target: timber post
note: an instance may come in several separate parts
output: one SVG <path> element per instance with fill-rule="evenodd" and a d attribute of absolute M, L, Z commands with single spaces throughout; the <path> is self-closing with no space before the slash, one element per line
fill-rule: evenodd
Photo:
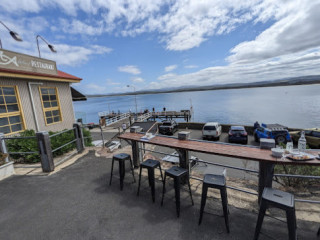
<path fill-rule="evenodd" d="M 43 172 L 50 172 L 54 171 L 54 167 L 53 156 L 52 151 L 50 138 L 48 132 L 44 131 L 42 131 L 36 133 L 36 137 L 37 139 L 42 168 Z"/>
<path fill-rule="evenodd" d="M 176 150 L 179 155 L 179 166 L 188 170 L 189 175 L 190 174 L 189 161 L 189 151 L 188 151 L 184 149 L 176 149 Z M 183 183 L 187 183 L 187 179 L 185 178 L 184 178 L 180 181 Z"/>
<path fill-rule="evenodd" d="M 132 152 L 133 164 L 135 168 L 138 168 L 140 165 L 140 160 L 141 156 L 139 146 L 141 145 L 136 141 L 132 141 Z"/>
<path fill-rule="evenodd" d="M 73 125 L 74 133 L 76 141 L 76 144 L 77 152 L 80 153 L 84 150 L 84 144 L 82 130 L 81 125 L 78 123 L 74 123 Z"/>

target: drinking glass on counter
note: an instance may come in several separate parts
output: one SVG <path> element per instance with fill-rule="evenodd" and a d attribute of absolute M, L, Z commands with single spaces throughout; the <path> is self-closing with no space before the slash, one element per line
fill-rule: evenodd
<path fill-rule="evenodd" d="M 290 154 L 293 150 L 293 142 L 288 142 L 286 145 L 286 149 Z"/>

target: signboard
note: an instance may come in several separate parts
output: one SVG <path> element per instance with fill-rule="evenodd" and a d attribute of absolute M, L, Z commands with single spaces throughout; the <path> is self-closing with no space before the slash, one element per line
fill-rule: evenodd
<path fill-rule="evenodd" d="M 2 49 L 0 49 L 0 68 L 15 70 L 25 71 L 35 73 L 41 73 L 46 74 L 57 75 L 57 71 L 56 64 L 54 61 L 49 60 L 35 57 L 18 53 Z"/>

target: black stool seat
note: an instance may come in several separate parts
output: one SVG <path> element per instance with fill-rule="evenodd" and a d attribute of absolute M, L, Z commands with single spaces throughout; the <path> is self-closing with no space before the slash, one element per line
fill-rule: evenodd
<path fill-rule="evenodd" d="M 189 173 L 187 169 L 181 167 L 175 166 L 174 166 L 169 169 L 166 170 L 165 173 L 163 184 L 163 191 L 161 205 L 162 207 L 164 198 L 165 190 L 166 176 L 172 177 L 174 180 L 175 195 L 176 203 L 176 207 L 177 217 L 181 216 L 180 215 L 180 184 L 181 178 L 185 176 L 187 179 L 187 181 L 189 189 L 190 196 L 192 204 L 193 205 L 194 205 L 189 178 Z"/>
<path fill-rule="evenodd" d="M 202 194 L 201 201 L 200 214 L 199 221 L 199 225 L 201 224 L 204 210 L 206 202 L 208 188 L 210 188 L 219 189 L 221 197 L 223 210 L 224 214 L 225 223 L 227 230 L 228 234 L 230 232 L 229 225 L 229 220 L 228 216 L 229 212 L 228 207 L 227 193 L 226 188 L 226 180 L 224 175 L 209 174 L 205 174 L 203 181 Z"/>
<path fill-rule="evenodd" d="M 121 154 L 114 155 L 112 159 L 111 173 L 109 185 L 111 185 L 112 181 L 113 173 L 114 161 L 118 161 L 119 162 L 119 166 L 120 184 L 120 190 L 123 190 L 123 182 L 125 174 L 125 162 L 126 160 L 130 161 L 131 169 L 132 174 L 134 182 L 136 181 L 135 179 L 134 172 L 133 163 L 130 155 L 125 153 L 119 153 Z"/>
<path fill-rule="evenodd" d="M 140 166 L 144 167 L 145 168 L 150 168 L 148 167 L 152 168 L 155 168 L 159 166 L 160 164 L 160 162 L 156 160 L 151 159 L 147 159 L 147 160 L 141 163 Z"/>
<path fill-rule="evenodd" d="M 163 182 L 163 177 L 161 167 L 161 165 L 159 161 L 151 159 L 147 159 L 147 160 L 141 163 L 140 166 L 139 181 L 137 195 L 139 196 L 140 189 L 141 179 L 142 168 L 147 168 L 148 170 L 148 174 L 149 186 L 151 187 L 152 199 L 154 203 L 155 201 L 155 183 L 154 170 L 157 166 L 159 168 L 161 177 Z"/>
<path fill-rule="evenodd" d="M 205 175 L 203 181 L 203 183 L 210 185 L 219 187 L 219 186 L 223 187 L 226 186 L 226 182 L 225 177 L 224 175 L 206 174 Z"/>
<path fill-rule="evenodd" d="M 289 234 L 289 240 L 296 240 L 297 237 L 296 232 L 296 219 L 295 210 L 294 197 L 292 194 L 275 189 L 271 188 L 264 188 L 264 189 L 261 200 L 259 213 L 256 227 L 255 232 L 254 239 L 257 240 L 261 229 L 264 217 L 266 210 L 270 207 L 274 207 L 279 208 L 286 211 L 287 223 L 288 230 Z"/>
<path fill-rule="evenodd" d="M 275 204 L 276 205 L 292 208 L 294 207 L 294 197 L 292 194 L 275 189 L 271 188 L 265 188 L 262 195 L 263 198 L 271 203 Z"/>
<path fill-rule="evenodd" d="M 188 173 L 187 169 L 181 167 L 175 166 L 171 167 L 170 169 L 166 170 L 166 174 L 171 177 L 180 177 Z"/>
<path fill-rule="evenodd" d="M 131 156 L 129 154 L 123 153 L 121 153 L 113 156 L 114 160 L 127 160 L 131 159 Z"/>

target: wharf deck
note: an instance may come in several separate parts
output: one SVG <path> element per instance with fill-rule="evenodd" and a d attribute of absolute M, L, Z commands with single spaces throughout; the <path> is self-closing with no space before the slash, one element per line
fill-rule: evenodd
<path fill-rule="evenodd" d="M 164 120 L 165 119 L 171 119 L 171 120 L 175 118 L 182 118 L 186 121 L 188 122 L 191 118 L 191 112 L 188 110 L 184 111 L 165 111 L 155 112 L 151 112 L 151 114 L 150 118 L 153 118 L 155 120 L 157 118 Z"/>

